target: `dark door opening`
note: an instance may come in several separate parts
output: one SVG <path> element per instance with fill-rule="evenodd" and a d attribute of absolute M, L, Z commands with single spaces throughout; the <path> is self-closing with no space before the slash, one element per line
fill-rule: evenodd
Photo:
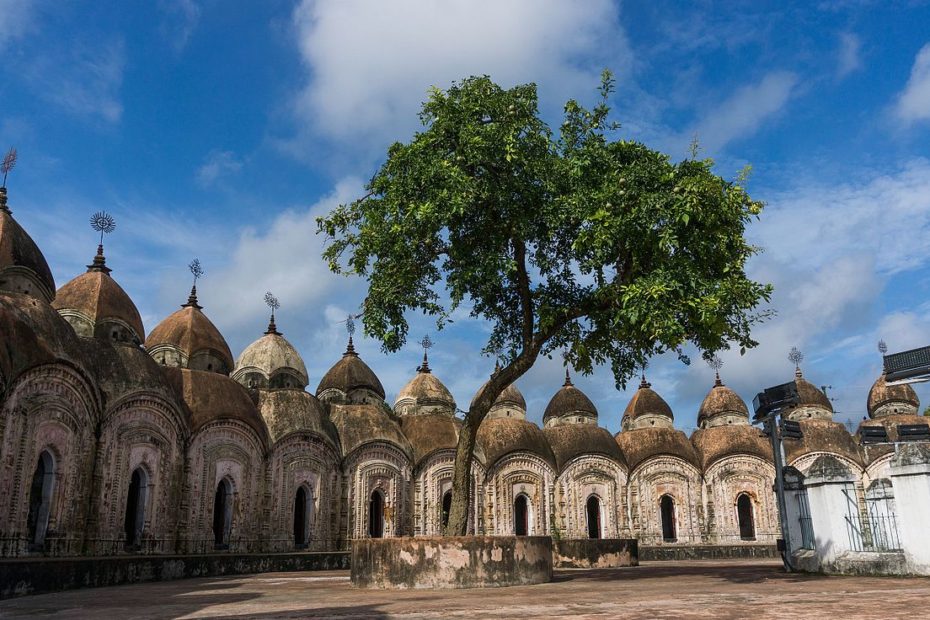
<path fill-rule="evenodd" d="M 369 536 L 372 538 L 379 538 L 383 537 L 384 529 L 384 499 L 381 493 L 377 490 L 372 492 L 369 504 Z"/>
<path fill-rule="evenodd" d="M 737 513 L 739 526 L 740 538 L 744 540 L 755 540 L 755 535 L 754 520 L 752 503 L 750 497 L 746 494 L 740 494 L 737 499 Z"/>
<path fill-rule="evenodd" d="M 528 535 L 528 501 L 526 496 L 521 494 L 516 499 L 514 503 L 514 533 L 518 536 L 524 536 Z"/>
<path fill-rule="evenodd" d="M 51 507 L 54 477 L 54 461 L 49 451 L 43 451 L 40 455 L 32 480 L 30 489 L 29 510 L 27 517 L 27 526 L 28 538 L 31 548 L 40 549 L 44 547 L 45 539 Z"/>
<path fill-rule="evenodd" d="M 587 499 L 586 508 L 588 537 L 592 539 L 597 539 L 601 538 L 601 531 L 600 502 L 597 496 L 592 495 Z"/>
<path fill-rule="evenodd" d="M 661 518 L 662 528 L 662 534 L 664 542 L 676 542 L 677 538 L 674 501 L 670 495 L 663 495 L 660 501 Z"/>
<path fill-rule="evenodd" d="M 442 533 L 444 534 L 448 524 L 452 501 L 452 491 L 448 490 L 442 497 L 441 512 L 441 519 Z"/>
<path fill-rule="evenodd" d="M 137 468 L 132 474 L 128 492 L 124 523 L 125 545 L 128 550 L 136 549 L 140 546 L 145 517 L 146 487 L 146 477 L 143 469 Z"/>
<path fill-rule="evenodd" d="M 229 531 L 231 525 L 232 491 L 229 481 L 224 479 L 218 484 L 214 501 L 213 530 L 215 538 L 215 548 L 220 549 L 228 549 Z"/>
<path fill-rule="evenodd" d="M 305 548 L 307 545 L 307 514 L 308 494 L 302 485 L 296 492 L 294 507 L 294 520 L 293 527 L 295 548 Z"/>

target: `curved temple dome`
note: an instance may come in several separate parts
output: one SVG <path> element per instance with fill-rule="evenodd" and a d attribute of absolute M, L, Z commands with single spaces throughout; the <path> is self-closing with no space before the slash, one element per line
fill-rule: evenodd
<path fill-rule="evenodd" d="M 232 378 L 249 388 L 260 388 L 264 389 L 289 388 L 305 389 L 309 382 L 307 369 L 299 353 L 283 335 L 278 332 L 273 320 L 263 336 L 248 346 L 240 355 Z"/>
<path fill-rule="evenodd" d="M 86 337 L 95 337 L 117 342 L 141 345 L 145 337 L 142 321 L 138 310 L 129 296 L 110 275 L 111 271 L 106 265 L 101 247 L 87 271 L 65 284 L 59 290 L 52 305 L 72 326 L 78 335 Z"/>
<path fill-rule="evenodd" d="M 188 302 L 153 329 L 145 342 L 146 349 L 158 363 L 167 366 L 201 370 L 223 374 L 229 374 L 234 367 L 233 358 L 228 345 L 220 332 L 202 311 L 202 307 L 197 304 L 196 285 L 192 290 Z"/>
<path fill-rule="evenodd" d="M 7 205 L 7 191 L 5 187 L 0 187 L 0 291 L 8 291 L 28 295 L 49 303 L 54 299 L 56 290 L 54 279 L 44 256 L 27 232 L 17 223 Z"/>
<path fill-rule="evenodd" d="M 597 409 L 589 398 L 579 389 L 572 384 L 568 370 L 566 369 L 565 382 L 552 398 L 546 408 L 543 417 L 543 423 L 545 428 L 566 424 L 597 424 Z"/>
<path fill-rule="evenodd" d="M 707 428 L 725 425 L 744 425 L 749 424 L 749 411 L 744 401 L 731 389 L 723 384 L 718 376 L 714 385 L 701 404 L 698 412 L 697 423 L 699 428 Z"/>
<path fill-rule="evenodd" d="M 436 413 L 441 413 L 451 416 L 455 415 L 456 405 L 455 400 L 444 384 L 432 373 L 424 354 L 424 362 L 417 370 L 417 374 L 399 391 L 394 406 L 394 410 L 397 415 L 424 415 Z"/>
<path fill-rule="evenodd" d="M 367 364 L 356 353 L 351 336 L 347 348 L 342 357 L 322 378 L 315 395 L 322 401 L 343 404 L 362 404 L 383 402 L 385 395 L 384 389 L 379 379 Z"/>
<path fill-rule="evenodd" d="M 651 384 L 646 381 L 644 375 L 639 387 L 624 411 L 621 424 L 623 430 L 630 430 L 644 428 L 673 428 L 673 414 L 671 409 L 664 399 L 651 388 Z"/>
<path fill-rule="evenodd" d="M 886 384 L 884 373 L 875 380 L 868 394 L 867 409 L 869 417 L 874 419 L 892 415 L 917 415 L 920 403 L 916 393 L 910 385 L 904 384 L 890 386 Z"/>

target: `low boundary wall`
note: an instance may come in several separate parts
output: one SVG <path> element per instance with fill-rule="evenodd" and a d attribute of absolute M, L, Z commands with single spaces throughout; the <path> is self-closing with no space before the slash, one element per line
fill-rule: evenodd
<path fill-rule="evenodd" d="M 639 564 L 638 545 L 636 539 L 564 539 L 553 542 L 553 564 L 555 568 L 612 568 L 634 566 Z"/>
<path fill-rule="evenodd" d="M 547 536 L 465 536 L 461 537 L 412 537 L 377 539 L 359 539 L 352 542 L 351 581 L 356 587 L 405 589 L 414 588 L 470 588 L 536 584 L 550 582 L 552 577 L 553 547 L 552 539 Z"/>
<path fill-rule="evenodd" d="M 303 552 L 299 553 L 265 554 L 156 555 L 136 556 L 61 558 L 21 558 L 0 560 L 0 599 L 25 594 L 51 592 L 84 587 L 96 587 L 132 583 L 200 577 L 283 571 L 343 570 L 349 568 L 349 552 Z"/>
<path fill-rule="evenodd" d="M 639 545 L 639 561 L 670 561 L 693 560 L 742 559 L 777 559 L 782 558 L 775 544 L 718 545 Z"/>

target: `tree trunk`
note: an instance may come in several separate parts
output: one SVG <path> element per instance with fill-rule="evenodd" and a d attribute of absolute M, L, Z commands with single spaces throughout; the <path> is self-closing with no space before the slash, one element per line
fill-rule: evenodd
<path fill-rule="evenodd" d="M 479 428 L 494 402 L 507 386 L 511 385 L 531 367 L 538 353 L 538 346 L 523 352 L 509 365 L 494 374 L 475 397 L 464 420 L 457 444 L 453 478 L 452 501 L 448 523 L 444 533 L 450 536 L 467 536 L 469 501 L 472 480 L 471 473 L 477 434 Z"/>

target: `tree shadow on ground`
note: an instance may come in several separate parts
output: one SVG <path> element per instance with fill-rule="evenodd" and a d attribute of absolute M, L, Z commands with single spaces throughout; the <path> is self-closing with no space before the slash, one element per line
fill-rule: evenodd
<path fill-rule="evenodd" d="M 653 564 L 644 566 L 617 568 L 587 569 L 556 571 L 553 576 L 553 583 L 568 582 L 581 579 L 588 581 L 635 581 L 645 579 L 679 578 L 688 576 L 714 578 L 731 583 L 748 584 L 774 580 L 785 583 L 792 583 L 829 578 L 824 575 L 804 573 L 787 573 L 782 566 L 774 564 L 768 565 L 736 564 L 729 566 L 708 563 L 708 565 L 668 566 L 657 566 Z"/>

